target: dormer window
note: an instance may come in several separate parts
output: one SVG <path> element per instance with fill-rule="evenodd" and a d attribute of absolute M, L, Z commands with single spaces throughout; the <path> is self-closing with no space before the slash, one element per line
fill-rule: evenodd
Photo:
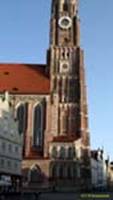
<path fill-rule="evenodd" d="M 20 90 L 16 87 L 12 88 L 13 91 L 17 91 Z"/>
<path fill-rule="evenodd" d="M 9 75 L 9 73 L 10 72 L 6 71 L 5 70 L 4 75 Z"/>

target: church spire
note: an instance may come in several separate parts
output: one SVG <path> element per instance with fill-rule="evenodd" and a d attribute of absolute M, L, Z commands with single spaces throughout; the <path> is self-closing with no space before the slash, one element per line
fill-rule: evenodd
<path fill-rule="evenodd" d="M 52 10 L 55 15 L 54 10 L 56 10 L 56 14 L 57 13 L 58 13 L 57 11 L 61 11 L 59 13 L 64 11 L 69 11 L 67 10 L 73 9 L 73 13 L 75 16 L 78 11 L 78 0 L 52 0 Z M 57 8 L 59 9 L 55 9 L 56 8 Z"/>
<path fill-rule="evenodd" d="M 50 36 L 50 45 L 55 46 L 79 46 L 80 41 L 79 40 L 79 34 L 80 36 L 79 28 L 79 24 L 80 24 L 78 16 L 78 0 L 53 0 L 52 3 L 51 19 Z"/>

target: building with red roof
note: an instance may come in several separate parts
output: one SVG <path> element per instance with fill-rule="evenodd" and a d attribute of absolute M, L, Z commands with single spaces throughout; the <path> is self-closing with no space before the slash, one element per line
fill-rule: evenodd
<path fill-rule="evenodd" d="M 86 90 L 84 67 L 84 53 L 80 46 L 80 21 L 78 15 L 78 7 L 77 0 L 61 1 L 52 0 L 52 6 L 50 28 L 50 46 L 47 52 L 47 65 L 21 64 L 0 64 L 0 96 L 4 99 L 4 91 L 8 91 L 10 96 L 11 103 L 14 107 L 14 117 L 19 121 L 18 125 L 19 135 L 23 134 L 23 165 L 22 163 L 24 186 L 26 187 L 37 188 L 42 186 L 57 185 L 77 188 L 90 186 L 90 141 L 88 127 L 88 120 Z"/>
<path fill-rule="evenodd" d="M 0 92 L 4 92 L 4 90 L 9 91 L 9 93 L 14 94 L 49 94 L 50 92 L 50 80 L 45 71 L 46 65 L 39 65 L 21 64 L 0 64 L 0 83 L 1 81 L 0 88 Z"/>

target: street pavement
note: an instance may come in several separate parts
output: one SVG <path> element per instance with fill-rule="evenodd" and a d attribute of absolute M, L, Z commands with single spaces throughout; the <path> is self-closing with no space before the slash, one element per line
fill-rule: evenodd
<path fill-rule="evenodd" d="M 18 194 L 3 195 L 5 196 L 0 195 L 0 200 L 102 200 L 100 199 L 105 200 L 113 200 L 113 193 L 86 193 L 78 194 L 73 192 L 71 193 L 67 192 L 69 193 L 64 192 L 66 193 L 61 192 L 57 193 L 59 192 L 47 192 L 43 193 L 27 193 L 21 194 L 21 193 L 17 195 Z"/>
<path fill-rule="evenodd" d="M 47 194 L 42 194 L 39 196 L 39 200 L 77 200 L 75 199 L 79 200 L 78 199 L 77 197 L 79 196 L 74 193 L 49 193 Z"/>

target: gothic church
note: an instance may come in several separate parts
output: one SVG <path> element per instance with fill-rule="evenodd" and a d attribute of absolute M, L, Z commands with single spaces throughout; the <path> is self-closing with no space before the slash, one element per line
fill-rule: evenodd
<path fill-rule="evenodd" d="M 53 185 L 62 186 L 84 187 L 86 183 L 90 184 L 90 142 L 88 126 L 87 100 L 85 79 L 84 62 L 84 53 L 80 46 L 80 22 L 78 14 L 78 0 L 52 0 L 50 27 L 50 44 L 47 53 L 47 61 L 46 65 L 40 64 L 0 64 L 0 96 L 4 97 L 4 91 L 8 91 L 9 93 L 11 103 L 14 107 L 14 118 L 18 120 L 18 124 L 19 134 L 23 134 L 23 160 L 22 164 L 25 187 L 37 187 Z"/>

